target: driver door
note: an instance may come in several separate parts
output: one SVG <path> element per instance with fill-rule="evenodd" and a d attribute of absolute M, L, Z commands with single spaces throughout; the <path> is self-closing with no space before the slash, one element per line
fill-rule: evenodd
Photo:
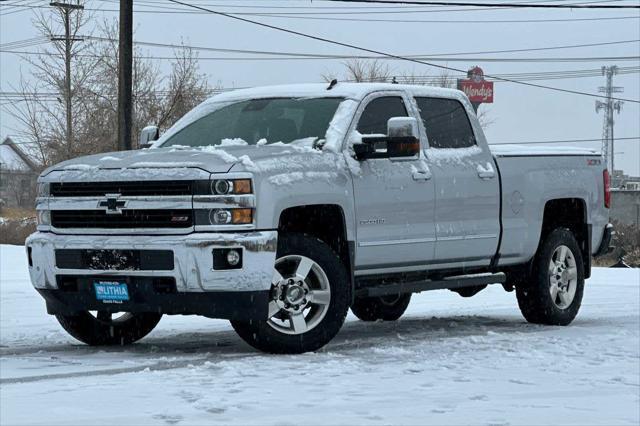
<path fill-rule="evenodd" d="M 355 203 L 357 242 L 356 253 L 356 275 L 362 275 L 411 269 L 426 269 L 425 264 L 433 260 L 435 248 L 435 190 L 434 183 L 421 149 L 418 158 L 383 158 L 367 159 L 360 162 L 361 173 L 353 175 Z M 412 110 L 411 104 L 402 92 L 384 92 L 384 94 L 372 94 L 363 101 L 357 113 L 355 130 L 363 135 L 387 135 L 387 121 L 393 117 L 416 116 L 417 112 Z"/>

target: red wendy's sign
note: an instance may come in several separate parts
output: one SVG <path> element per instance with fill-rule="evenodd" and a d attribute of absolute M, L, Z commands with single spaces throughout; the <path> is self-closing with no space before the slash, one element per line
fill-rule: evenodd
<path fill-rule="evenodd" d="M 468 80 L 458 80 L 458 89 L 464 92 L 472 103 L 493 103 L 493 97 L 494 91 L 493 86 L 493 82 L 489 82 L 485 81 L 481 82 L 476 82 Z"/>
<path fill-rule="evenodd" d="M 475 67 L 468 71 L 468 79 L 464 80 L 458 80 L 458 89 L 464 92 L 472 103 L 493 103 L 494 89 L 493 82 L 485 81 L 483 70 L 479 67 Z"/>

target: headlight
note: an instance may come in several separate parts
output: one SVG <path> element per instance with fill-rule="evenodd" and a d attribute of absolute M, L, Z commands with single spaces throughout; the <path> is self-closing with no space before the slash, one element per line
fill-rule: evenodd
<path fill-rule="evenodd" d="M 50 184 L 48 183 L 37 183 L 37 197 L 48 197 L 50 194 Z"/>
<path fill-rule="evenodd" d="M 213 209 L 209 210 L 201 209 L 195 211 L 195 224 L 198 226 L 207 226 L 234 225 L 253 224 L 253 209 L 249 208 L 231 208 L 229 209 Z"/>
<path fill-rule="evenodd" d="M 196 181 L 194 185 L 194 195 L 238 195 L 251 194 L 252 190 L 251 179 L 215 179 L 217 180 L 205 181 Z"/>
<path fill-rule="evenodd" d="M 50 211 L 48 210 L 38 210 L 36 211 L 37 223 L 38 225 L 49 226 L 51 223 L 51 218 Z"/>

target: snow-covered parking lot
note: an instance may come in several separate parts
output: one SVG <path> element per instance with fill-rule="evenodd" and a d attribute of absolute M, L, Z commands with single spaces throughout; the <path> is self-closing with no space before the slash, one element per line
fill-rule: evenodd
<path fill-rule="evenodd" d="M 367 324 L 350 317 L 339 336 L 321 352 L 296 356 L 269 356 L 254 351 L 236 336 L 227 322 L 195 317 L 165 317 L 151 335 L 131 347 L 93 348 L 81 345 L 66 335 L 54 318 L 46 314 L 43 301 L 30 286 L 23 247 L 0 246 L 0 425 L 25 424 L 326 424 L 636 424 L 640 423 L 640 269 L 596 269 L 586 288 L 581 313 L 570 327 L 545 327 L 526 324 L 518 310 L 514 295 L 495 285 L 468 300 L 446 290 L 415 295 L 407 314 L 399 322 Z"/>

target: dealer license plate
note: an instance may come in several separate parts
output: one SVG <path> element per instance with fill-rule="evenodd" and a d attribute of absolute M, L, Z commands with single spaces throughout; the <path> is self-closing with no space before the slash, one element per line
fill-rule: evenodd
<path fill-rule="evenodd" d="M 125 282 L 114 280 L 101 280 L 97 281 L 94 281 L 94 286 L 96 299 L 105 303 L 121 303 L 129 300 L 128 286 Z"/>

